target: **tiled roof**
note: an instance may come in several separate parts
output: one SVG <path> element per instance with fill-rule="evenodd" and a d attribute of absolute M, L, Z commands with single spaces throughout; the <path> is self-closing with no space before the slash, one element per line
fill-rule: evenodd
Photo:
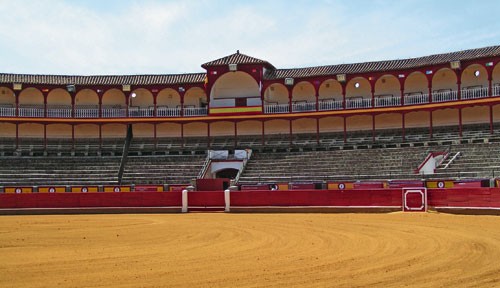
<path fill-rule="evenodd" d="M 159 85 L 198 83 L 202 83 L 207 73 L 178 74 L 166 75 L 124 75 L 86 76 L 75 76 L 53 75 L 41 75 L 19 74 L 10 74 L 0 73 L 0 83 L 12 83 L 35 84 L 60 85 L 67 85 L 69 84 L 80 85 Z"/>
<path fill-rule="evenodd" d="M 239 53 L 239 49 L 237 52 L 228 56 L 206 63 L 201 65 L 201 67 L 206 68 L 212 66 L 216 66 L 232 64 L 263 64 L 273 69 L 275 69 L 275 67 L 268 62 L 263 60 L 259 59 Z"/>
<path fill-rule="evenodd" d="M 285 78 L 290 77 L 296 78 L 342 74 L 349 74 L 373 72 L 397 70 L 402 70 L 446 63 L 452 61 L 461 60 L 461 61 L 478 59 L 479 58 L 500 56 L 500 46 L 493 46 L 488 47 L 461 51 L 415 58 L 396 60 L 358 63 L 322 66 L 314 67 L 291 69 L 284 69 L 268 70 L 265 76 L 268 80 Z"/>

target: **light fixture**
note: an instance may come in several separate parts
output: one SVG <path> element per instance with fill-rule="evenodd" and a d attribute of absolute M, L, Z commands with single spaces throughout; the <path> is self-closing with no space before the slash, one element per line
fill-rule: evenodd
<path fill-rule="evenodd" d="M 360 83 L 359 82 L 355 82 L 354 85 L 355 88 L 359 88 L 360 87 Z"/>
<path fill-rule="evenodd" d="M 76 88 L 74 84 L 70 84 L 66 86 L 66 90 L 70 93 L 72 93 L 76 91 Z"/>
<path fill-rule="evenodd" d="M 478 70 L 477 70 L 474 72 L 474 76 L 477 77 L 481 76 L 480 75 L 480 71 Z"/>
<path fill-rule="evenodd" d="M 20 83 L 14 83 L 13 85 L 13 89 L 16 90 L 22 90 L 22 84 Z"/>
<path fill-rule="evenodd" d="M 336 77 L 338 82 L 345 82 L 346 80 L 346 74 L 337 74 Z"/>
<path fill-rule="evenodd" d="M 450 67 L 453 69 L 460 69 L 461 67 L 461 62 L 459 61 L 451 61 L 450 63 Z"/>
<path fill-rule="evenodd" d="M 294 78 L 285 78 L 285 82 L 284 80 L 285 85 L 292 86 L 294 83 Z"/>
<path fill-rule="evenodd" d="M 185 88 L 181 86 L 181 87 L 178 88 L 179 92 L 185 92 Z"/>
<path fill-rule="evenodd" d="M 131 92 L 131 97 L 134 98 L 138 95 L 134 92 L 132 94 Z"/>
<path fill-rule="evenodd" d="M 131 85 L 124 84 L 126 85 L 122 85 L 122 91 L 127 91 L 125 92 L 130 91 L 131 91 Z"/>

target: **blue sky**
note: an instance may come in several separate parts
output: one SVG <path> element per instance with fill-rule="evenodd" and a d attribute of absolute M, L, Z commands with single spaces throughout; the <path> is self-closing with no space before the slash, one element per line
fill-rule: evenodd
<path fill-rule="evenodd" d="M 233 53 L 238 49 L 245 54 L 266 60 L 279 68 L 289 68 L 407 58 L 495 45 L 500 45 L 500 22 L 498 16 L 500 1 L 416 0 L 318 0 L 314 1 L 258 0 L 250 1 L 202 0 L 198 1 L 98 0 L 86 1 L 64 0 L 0 0 L 0 73 L 58 74 L 77 75 L 110 74 L 160 74 L 202 72 L 201 64 Z"/>

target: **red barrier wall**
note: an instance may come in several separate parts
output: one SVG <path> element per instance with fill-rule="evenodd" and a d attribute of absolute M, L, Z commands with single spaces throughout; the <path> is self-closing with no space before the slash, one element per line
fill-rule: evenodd
<path fill-rule="evenodd" d="M 369 207 L 384 206 L 402 206 L 402 193 L 400 189 L 381 189 L 379 190 L 308 190 L 274 191 L 255 191 L 235 192 L 231 193 L 231 207 L 257 206 L 365 206 Z"/>
<path fill-rule="evenodd" d="M 188 206 L 191 207 L 195 206 L 196 207 L 225 207 L 224 191 L 196 191 L 194 192 L 188 192 Z"/>
<path fill-rule="evenodd" d="M 70 208 L 93 207 L 182 207 L 181 192 L 170 192 L 166 193 L 160 192 L 156 193 L 152 192 L 128 192 L 126 193 L 56 193 L 52 194 L 48 193 L 16 194 L 0 194 L 0 208 Z"/>
<path fill-rule="evenodd" d="M 479 207 L 484 208 L 489 207 L 496 208 L 500 208 L 500 188 L 452 188 L 450 189 L 432 189 L 428 190 L 428 205 L 435 207 Z"/>

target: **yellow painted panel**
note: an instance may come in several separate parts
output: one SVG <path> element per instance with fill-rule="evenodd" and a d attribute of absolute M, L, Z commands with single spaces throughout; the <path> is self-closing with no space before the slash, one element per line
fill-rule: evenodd
<path fill-rule="evenodd" d="M 48 186 L 50 187 L 39 187 L 38 190 L 39 193 L 65 193 L 66 189 L 65 187 L 52 187 Z"/>

